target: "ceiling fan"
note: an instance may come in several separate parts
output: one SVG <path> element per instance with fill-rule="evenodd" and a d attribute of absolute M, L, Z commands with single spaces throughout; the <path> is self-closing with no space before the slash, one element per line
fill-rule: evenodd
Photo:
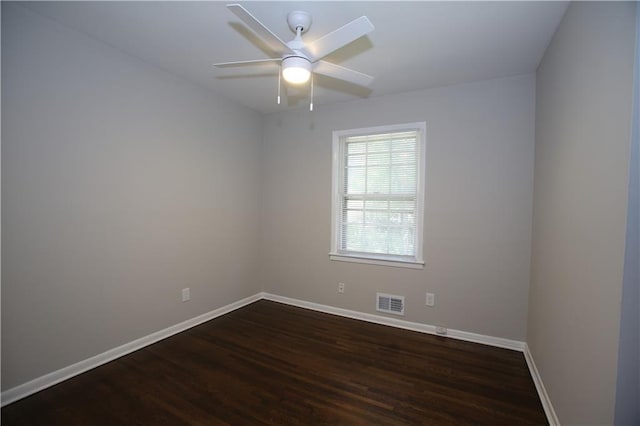
<path fill-rule="evenodd" d="M 278 86 L 278 105 L 280 101 L 280 76 L 290 84 L 304 84 L 312 77 L 312 73 L 323 75 L 362 86 L 368 86 L 373 80 L 372 76 L 322 60 L 322 58 L 372 31 L 375 27 L 365 15 L 354 20 L 311 43 L 305 43 L 302 39 L 302 34 L 308 31 L 311 24 L 311 15 L 303 11 L 295 11 L 288 13 L 287 22 L 290 28 L 296 35 L 291 41 L 285 43 L 241 5 L 237 4 L 228 4 L 227 8 L 245 23 L 278 57 L 256 60 L 216 63 L 216 67 L 280 65 L 281 69 Z M 310 109 L 313 110 L 313 81 L 312 79 Z"/>

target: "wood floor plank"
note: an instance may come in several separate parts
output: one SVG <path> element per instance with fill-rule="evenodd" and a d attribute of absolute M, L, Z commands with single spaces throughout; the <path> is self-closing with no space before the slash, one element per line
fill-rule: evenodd
<path fill-rule="evenodd" d="M 297 424 L 384 425 L 415 424 L 470 424 L 507 425 L 546 424 L 546 418 L 522 353 L 349 319 L 267 301 L 259 301 L 116 360 L 3 408 L 2 425 L 129 425 Z"/>

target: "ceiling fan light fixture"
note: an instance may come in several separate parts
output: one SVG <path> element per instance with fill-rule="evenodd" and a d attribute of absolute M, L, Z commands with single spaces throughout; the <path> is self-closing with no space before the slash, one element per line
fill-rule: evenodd
<path fill-rule="evenodd" d="M 302 57 L 293 56 L 285 58 L 282 62 L 282 75 L 285 80 L 286 81 L 293 84 L 300 84 L 305 83 L 309 80 L 311 73 L 311 65 L 310 61 Z"/>

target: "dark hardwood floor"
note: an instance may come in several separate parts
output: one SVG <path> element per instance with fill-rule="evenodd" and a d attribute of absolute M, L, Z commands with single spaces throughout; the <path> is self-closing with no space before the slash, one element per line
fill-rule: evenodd
<path fill-rule="evenodd" d="M 353 320 L 267 301 L 259 301 L 114 361 L 2 408 L 2 425 L 89 425 L 260 424 L 339 424 L 343 425 L 454 424 L 522 425 L 547 423 L 545 416 L 522 353 Z"/>

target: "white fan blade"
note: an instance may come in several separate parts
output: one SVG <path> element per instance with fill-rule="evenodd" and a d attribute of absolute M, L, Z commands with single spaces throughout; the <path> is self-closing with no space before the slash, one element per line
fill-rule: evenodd
<path fill-rule="evenodd" d="M 313 42 L 305 47 L 302 51 L 313 62 L 314 62 L 374 30 L 374 26 L 365 15 L 355 20 Z"/>
<path fill-rule="evenodd" d="M 294 53 L 286 44 L 286 43 L 273 33 L 257 19 L 252 14 L 239 4 L 228 4 L 227 8 L 239 18 L 252 30 L 275 52 L 280 54 L 289 53 Z"/>
<path fill-rule="evenodd" d="M 277 65 L 282 60 L 279 58 L 272 58 L 268 59 L 255 60 L 241 61 L 229 62 L 217 63 L 213 65 L 216 67 L 222 68 L 226 67 L 247 66 L 254 66 L 267 65 L 272 64 Z"/>
<path fill-rule="evenodd" d="M 319 61 L 314 64 L 313 72 L 319 74 L 338 79 L 362 86 L 368 86 L 374 81 L 374 77 L 325 61 Z"/>

